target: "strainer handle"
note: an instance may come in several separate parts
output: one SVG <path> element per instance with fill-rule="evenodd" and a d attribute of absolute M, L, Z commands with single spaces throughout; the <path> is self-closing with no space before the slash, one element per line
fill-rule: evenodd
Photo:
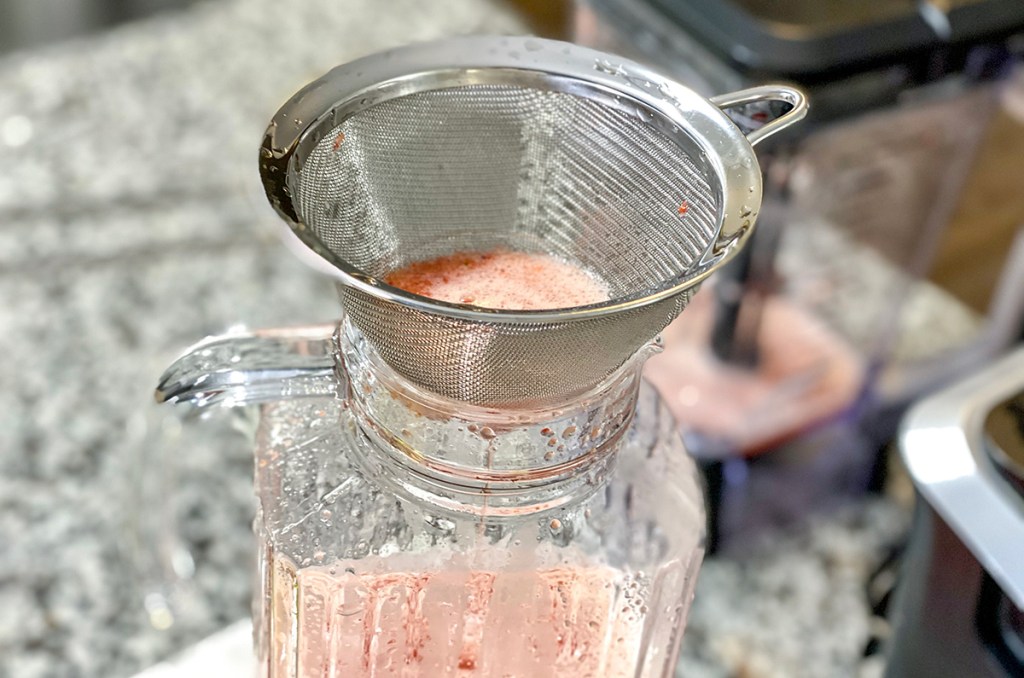
<path fill-rule="evenodd" d="M 200 407 L 217 406 L 237 407 L 299 397 L 319 397 L 335 395 L 344 391 L 340 375 L 344 371 L 336 369 L 337 355 L 333 324 L 307 327 L 239 333 L 208 338 L 191 347 L 164 372 L 155 393 L 156 402 L 187 403 Z"/>
<path fill-rule="evenodd" d="M 754 87 L 709 98 L 711 103 L 722 109 L 764 101 L 781 101 L 791 104 L 791 110 L 758 128 L 746 134 L 747 141 L 753 146 L 805 117 L 809 109 L 807 97 L 800 89 L 786 85 L 773 84 Z"/>

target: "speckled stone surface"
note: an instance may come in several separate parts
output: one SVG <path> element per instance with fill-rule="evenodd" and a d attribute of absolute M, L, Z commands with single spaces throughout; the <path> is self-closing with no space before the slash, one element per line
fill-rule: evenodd
<path fill-rule="evenodd" d="M 126 26 L 107 34 L 0 61 L 0 402 L 0 678 L 126 677 L 247 614 L 250 591 L 251 462 L 244 440 L 220 421 L 178 429 L 150 404 L 151 390 L 161 369 L 188 343 L 235 323 L 264 327 L 326 321 L 338 315 L 329 283 L 300 266 L 278 242 L 276 218 L 264 203 L 255 170 L 257 145 L 270 114 L 297 88 L 337 63 L 392 45 L 454 33 L 523 31 L 506 9 L 479 0 L 389 0 L 310 0 L 285 4 L 271 0 L 218 0 L 184 13 Z M 711 560 L 703 573 L 681 661 L 686 676 L 853 676 L 864 670 L 860 656 L 868 631 L 863 579 L 886 545 L 905 528 L 903 511 L 881 502 L 821 520 L 757 549 L 744 560 Z M 135 565 L 153 551 L 132 526 L 159 519 L 160 482 L 139 486 L 142 462 L 159 459 L 160 445 L 174 450 L 180 527 L 198 564 L 185 605 L 169 631 L 151 627 L 141 596 L 154 577 L 139 578 Z"/>
<path fill-rule="evenodd" d="M 864 657 L 866 646 L 880 632 L 868 606 L 867 581 L 885 553 L 903 538 L 910 518 L 903 509 L 887 501 L 874 500 L 824 516 L 818 516 L 782 534 L 768 535 L 741 557 L 711 558 L 702 567 L 677 675 L 681 678 L 755 678 L 880 677 L 884 664 L 881 656 Z"/>
<path fill-rule="evenodd" d="M 104 35 L 0 60 L 0 345 L 0 608 L 0 677 L 128 676 L 247 613 L 250 589 L 251 462 L 242 440 L 213 423 L 181 442 L 179 481 L 182 528 L 199 562 L 189 605 L 169 632 L 150 628 L 133 571 L 132 523 L 157 511 L 153 491 L 135 505 L 137 461 L 154 451 L 160 418 L 149 409 L 156 378 L 178 350 L 233 323 L 263 327 L 329 320 L 337 315 L 332 286 L 290 257 L 277 238 L 278 221 L 261 195 L 256 166 L 258 144 L 271 114 L 296 90 L 334 65 L 386 47 L 450 34 L 523 32 L 509 12 L 477 0 L 406 1 L 322 0 L 283 4 L 272 0 L 217 0 L 183 14 L 125 26 Z"/>

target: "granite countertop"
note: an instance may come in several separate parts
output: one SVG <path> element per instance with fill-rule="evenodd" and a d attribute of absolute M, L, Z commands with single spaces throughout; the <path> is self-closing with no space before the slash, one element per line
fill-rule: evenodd
<path fill-rule="evenodd" d="M 386 9 L 372 0 L 310 0 L 283 6 L 271 0 L 221 0 L 82 40 L 0 60 L 0 226 L 0 498 L 0 677 L 129 676 L 248 614 L 252 470 L 244 441 L 217 422 L 178 434 L 149 401 L 158 373 L 183 346 L 235 323 L 264 327 L 327 321 L 337 314 L 331 285 L 289 256 L 277 237 L 278 222 L 263 199 L 256 174 L 256 149 L 268 118 L 292 91 L 334 65 L 388 46 L 457 32 L 521 33 L 525 30 L 505 8 L 476 0 L 391 0 Z M 863 585 L 867 574 L 906 527 L 906 513 L 885 500 L 875 500 L 771 539 L 742 558 L 711 559 L 702 574 L 680 666 L 687 676 L 853 676 L 865 670 L 861 652 L 871 633 Z M 159 516 L 160 484 L 140 485 L 143 464 L 160 459 L 161 444 L 177 450 L 175 497 L 183 513 L 180 527 L 197 562 L 187 601 L 169 629 L 155 630 L 141 601 L 148 580 L 137 573 L 148 552 L 132 526 Z"/>

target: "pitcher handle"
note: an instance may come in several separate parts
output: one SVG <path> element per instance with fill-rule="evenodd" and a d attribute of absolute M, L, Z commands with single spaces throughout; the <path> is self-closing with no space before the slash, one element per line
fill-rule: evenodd
<path fill-rule="evenodd" d="M 758 128 L 746 134 L 747 141 L 753 146 L 805 117 L 809 109 L 807 97 L 801 90 L 788 85 L 772 84 L 749 88 L 709 98 L 711 103 L 722 109 L 764 101 L 781 101 L 791 104 L 791 110 Z"/>
<path fill-rule="evenodd" d="M 201 408 L 217 405 L 224 407 L 238 407 L 291 398 L 335 396 L 341 392 L 343 383 L 342 371 L 338 369 L 334 337 L 335 325 L 314 326 L 228 334 L 206 338 L 190 348 L 164 372 L 154 393 L 158 403 L 188 403 Z"/>
<path fill-rule="evenodd" d="M 343 392 L 344 378 L 336 356 L 335 325 L 320 325 L 307 327 L 231 333 L 204 339 L 187 350 L 164 372 L 154 393 L 157 403 L 185 403 L 191 407 L 175 407 L 173 416 L 157 415 L 158 408 L 142 411 L 144 437 L 139 455 L 134 455 L 136 481 L 129 505 L 135 509 L 145 505 L 146 511 L 126 510 L 126 542 L 146 612 L 154 628 L 164 629 L 174 624 L 177 616 L 189 608 L 194 561 L 183 540 L 174 499 L 181 457 L 178 439 L 184 422 L 201 417 L 210 407 L 233 408 L 232 423 L 245 429 L 251 428 L 243 406 L 302 397 L 331 397 Z"/>

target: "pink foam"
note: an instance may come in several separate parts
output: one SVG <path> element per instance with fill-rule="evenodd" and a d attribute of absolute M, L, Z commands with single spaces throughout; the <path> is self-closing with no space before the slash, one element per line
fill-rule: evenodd
<path fill-rule="evenodd" d="M 442 301 L 506 310 L 531 310 L 565 308 L 601 302 L 609 299 L 609 291 L 603 283 L 582 269 L 547 255 L 498 250 L 484 253 L 462 252 L 426 261 L 414 263 L 387 276 L 386 283 L 403 290 Z"/>

